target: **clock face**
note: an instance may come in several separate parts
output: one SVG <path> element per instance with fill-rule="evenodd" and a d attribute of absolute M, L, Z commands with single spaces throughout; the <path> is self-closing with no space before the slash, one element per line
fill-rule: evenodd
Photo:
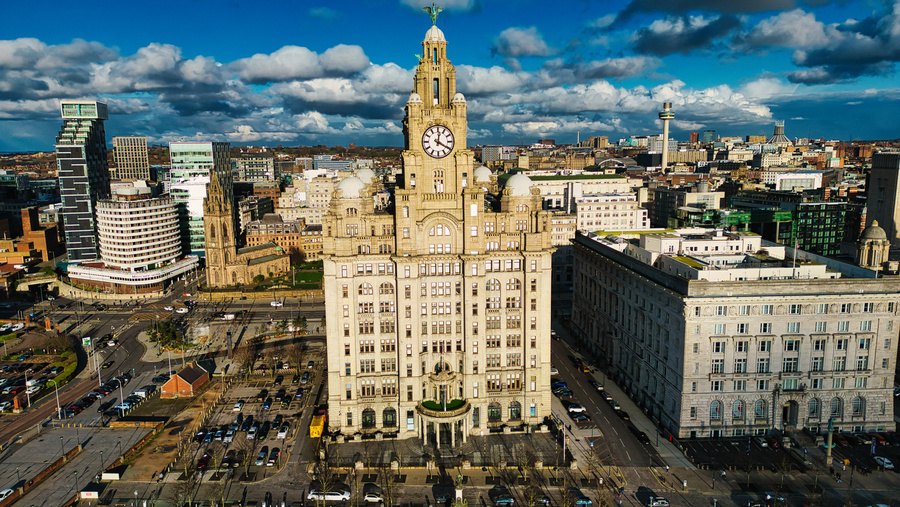
<path fill-rule="evenodd" d="M 442 125 L 435 125 L 428 128 L 423 135 L 422 144 L 425 152 L 430 156 L 434 158 L 443 158 L 450 154 L 454 146 L 454 137 L 450 129 Z"/>

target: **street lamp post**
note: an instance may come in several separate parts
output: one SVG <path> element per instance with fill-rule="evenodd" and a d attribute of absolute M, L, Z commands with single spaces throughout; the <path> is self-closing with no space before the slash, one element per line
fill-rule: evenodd
<path fill-rule="evenodd" d="M 61 448 L 61 452 L 63 456 L 65 455 L 64 444 L 64 440 L 62 436 L 60 438 Z"/>
<path fill-rule="evenodd" d="M 58 390 L 58 384 L 55 380 L 52 379 L 47 381 L 53 383 L 55 388 L 56 398 L 58 413 L 58 419 L 62 419 L 61 411 L 61 407 L 59 399 Z"/>

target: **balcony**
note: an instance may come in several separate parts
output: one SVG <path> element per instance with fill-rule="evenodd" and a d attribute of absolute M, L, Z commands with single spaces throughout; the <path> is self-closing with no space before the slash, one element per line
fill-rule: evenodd
<path fill-rule="evenodd" d="M 421 402 L 417 407 L 417 411 L 423 415 L 430 417 L 443 419 L 457 417 L 463 415 L 468 412 L 470 405 L 467 400 L 454 399 L 446 404 L 446 409 L 443 403 L 429 400 Z"/>

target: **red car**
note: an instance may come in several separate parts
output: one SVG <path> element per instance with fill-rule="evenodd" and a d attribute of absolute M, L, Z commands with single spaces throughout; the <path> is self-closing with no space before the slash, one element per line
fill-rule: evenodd
<path fill-rule="evenodd" d="M 204 453 L 202 457 L 198 460 L 196 467 L 199 470 L 205 470 L 207 467 L 210 459 L 210 455 L 208 453 Z"/>

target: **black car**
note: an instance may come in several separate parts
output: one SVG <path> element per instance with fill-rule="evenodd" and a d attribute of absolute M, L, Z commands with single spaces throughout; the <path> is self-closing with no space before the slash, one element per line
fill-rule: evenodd
<path fill-rule="evenodd" d="M 274 398 L 276 402 L 277 401 L 280 401 L 286 398 L 286 390 L 284 389 L 280 389 L 276 394 Z"/>
<path fill-rule="evenodd" d="M 152 378 L 152 382 L 155 383 L 164 383 L 168 381 L 170 377 L 168 375 L 162 374 Z"/>
<path fill-rule="evenodd" d="M 280 385 L 283 383 L 284 377 L 283 375 L 277 375 L 273 383 L 273 385 Z"/>
<path fill-rule="evenodd" d="M 253 424 L 253 415 L 248 415 L 244 420 L 240 428 L 240 431 L 247 432 Z"/>
<path fill-rule="evenodd" d="M 268 390 L 266 389 L 262 389 L 259 393 L 256 399 L 257 402 L 261 402 L 265 400 L 267 398 L 268 394 Z"/>
<path fill-rule="evenodd" d="M 270 421 L 265 421 L 262 425 L 257 433 L 257 440 L 264 440 L 267 436 L 268 432 L 270 431 L 271 425 Z"/>

